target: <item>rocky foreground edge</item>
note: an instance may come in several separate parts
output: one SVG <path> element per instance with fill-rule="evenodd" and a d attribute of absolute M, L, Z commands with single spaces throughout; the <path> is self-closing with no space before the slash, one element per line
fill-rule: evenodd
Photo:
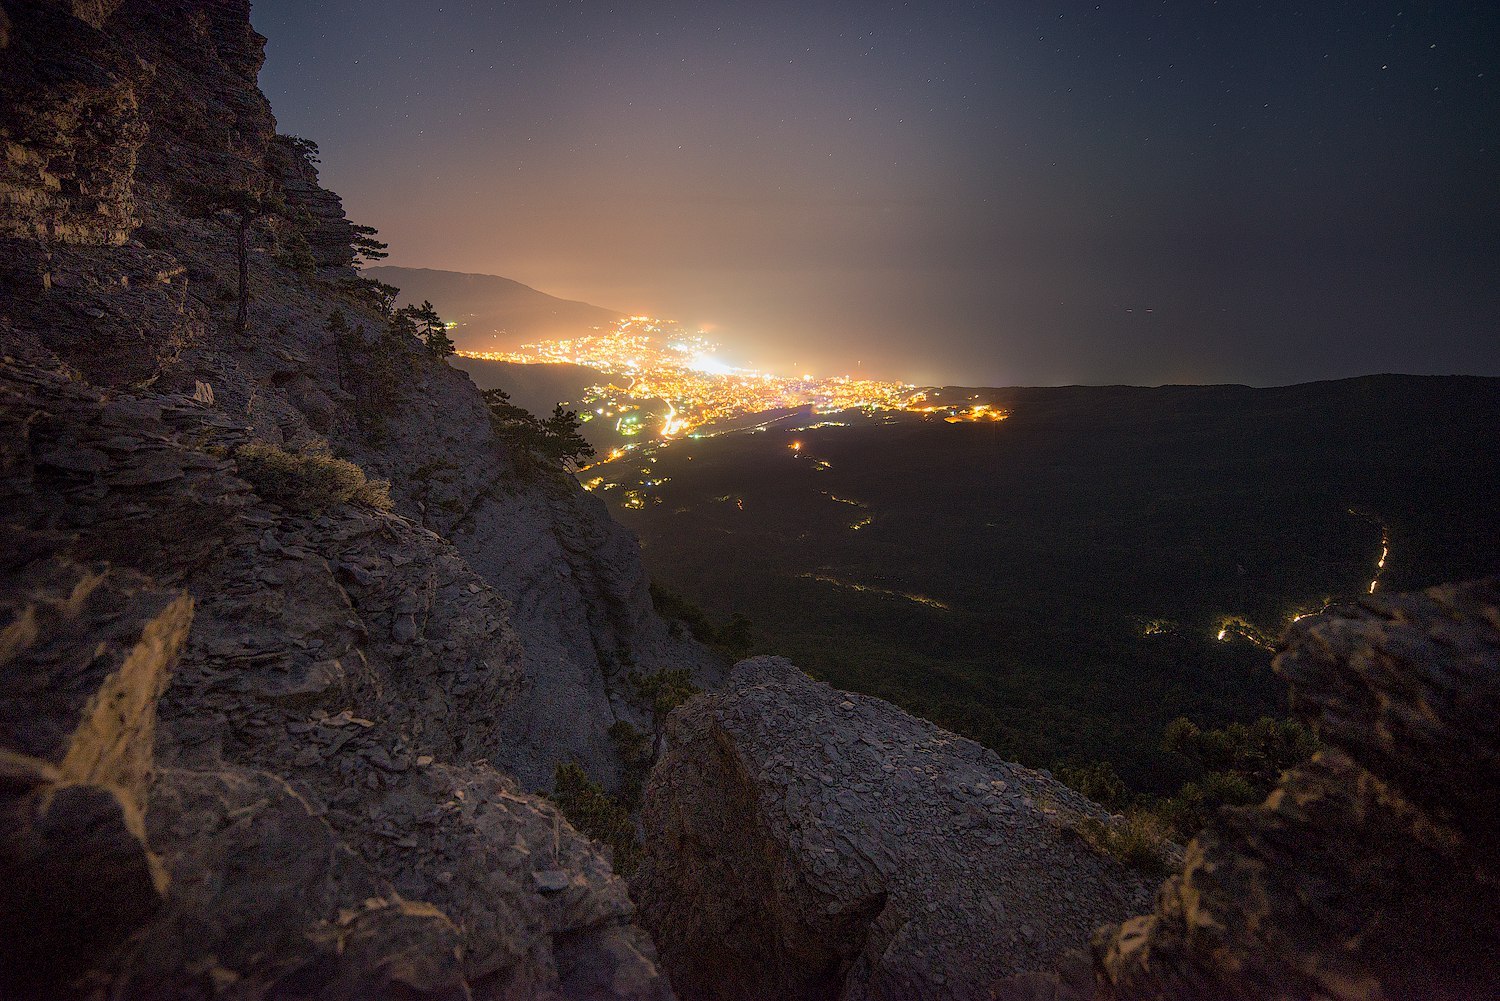
<path fill-rule="evenodd" d="M 668 726 L 669 749 L 654 773 L 645 810 L 647 862 L 635 889 L 682 997 L 704 998 L 1312 999 L 1467 999 L 1500 995 L 1500 582 L 1493 579 L 1405 595 L 1367 597 L 1291 627 L 1273 666 L 1292 686 L 1293 712 L 1316 729 L 1324 750 L 1289 773 L 1261 806 L 1226 811 L 1187 847 L 1183 864 L 1145 907 L 1141 878 L 1098 856 L 1073 833 L 1078 818 L 1102 812 L 1059 784 L 876 701 L 815 684 L 784 661 L 764 658 L 738 664 L 724 689 L 679 709 Z M 1150 910 L 1124 921 L 1109 915 Z"/>
<path fill-rule="evenodd" d="M 1188 847 L 1185 866 L 1160 889 L 1154 913 L 1102 930 L 1094 943 L 1102 996 L 1121 999 L 1200 998 L 1468 999 L 1500 996 L 1500 607 L 1500 578 L 1407 594 L 1371 597 L 1293 625 L 1273 666 L 1291 684 L 1293 712 L 1314 727 L 1325 749 L 1307 764 L 1289 771 L 1262 806 L 1226 811 Z"/>
<path fill-rule="evenodd" d="M 816 684 L 784 659 L 766 657 L 740 662 L 723 690 L 700 697 L 674 714 L 667 731 L 668 749 L 653 773 L 643 817 L 647 859 L 635 886 L 644 914 L 683 997 L 981 998 L 1009 975 L 1053 968 L 1061 951 L 1085 948 L 1092 928 L 1148 906 L 1150 887 L 1144 877 L 1099 854 L 1072 832 L 1079 818 L 1110 819 L 1100 808 L 1045 774 L 1002 761 L 995 753 L 875 699 Z"/>

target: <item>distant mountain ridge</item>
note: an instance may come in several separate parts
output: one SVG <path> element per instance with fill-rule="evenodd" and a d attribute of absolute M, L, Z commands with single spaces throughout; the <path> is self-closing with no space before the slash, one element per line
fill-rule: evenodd
<path fill-rule="evenodd" d="M 626 314 L 588 303 L 555 297 L 517 281 L 500 276 L 387 266 L 365 268 L 362 273 L 401 289 L 400 305 L 430 300 L 444 318 L 461 325 L 451 333 L 459 350 L 476 351 L 507 350 L 538 339 L 581 336 L 600 326 L 612 326 Z"/>

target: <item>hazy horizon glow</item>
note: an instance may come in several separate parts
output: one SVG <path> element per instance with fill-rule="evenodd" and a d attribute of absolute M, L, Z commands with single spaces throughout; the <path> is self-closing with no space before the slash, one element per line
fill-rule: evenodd
<path fill-rule="evenodd" d="M 255 2 L 254 24 L 270 41 L 261 81 L 284 129 L 322 145 L 324 178 L 356 220 L 378 226 L 396 265 L 502 275 L 566 298 L 713 327 L 729 358 L 756 369 L 862 373 L 931 384 L 1290 382 L 1377 372 L 1500 374 L 1500 12 L 1476 3 L 1410 11 L 1400 4 L 1154 6 L 1149 14 L 1081 3 L 872 5 L 649 2 L 610 9 L 589 3 Z"/>

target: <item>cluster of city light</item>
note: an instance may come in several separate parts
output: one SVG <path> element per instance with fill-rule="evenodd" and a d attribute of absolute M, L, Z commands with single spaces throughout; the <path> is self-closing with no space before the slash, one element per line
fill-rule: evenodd
<path fill-rule="evenodd" d="M 909 408 L 916 412 L 942 417 L 945 422 L 952 423 L 991 421 L 1001 421 L 1007 419 L 1010 415 L 1008 410 L 985 404 L 971 404 L 960 407 L 949 405 L 933 405 L 921 406 L 915 405 Z M 924 395 L 916 403 L 925 402 Z"/>
<path fill-rule="evenodd" d="M 581 401 L 581 420 L 612 420 L 622 435 L 644 434 L 664 441 L 690 435 L 696 430 L 723 421 L 773 410 L 810 407 L 822 415 L 854 410 L 919 412 L 951 421 L 1004 419 L 1006 411 L 985 404 L 935 405 L 915 385 L 846 376 L 816 377 L 810 374 L 790 377 L 732 367 L 715 356 L 720 348 L 699 332 L 688 332 L 673 322 L 638 315 L 620 320 L 615 329 L 576 338 L 527 344 L 512 352 L 460 352 L 467 357 L 524 364 L 574 364 L 604 372 L 608 380 L 590 387 Z M 646 427 L 644 403 L 664 400 L 667 409 L 658 426 Z"/>

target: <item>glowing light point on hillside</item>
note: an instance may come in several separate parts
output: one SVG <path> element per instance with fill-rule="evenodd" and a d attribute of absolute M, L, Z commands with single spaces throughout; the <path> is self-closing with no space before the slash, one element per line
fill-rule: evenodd
<path fill-rule="evenodd" d="M 686 420 L 678 417 L 676 406 L 668 402 L 668 413 L 665 418 L 661 433 L 664 439 L 670 439 L 688 426 Z M 655 462 L 654 457 L 650 461 Z"/>

